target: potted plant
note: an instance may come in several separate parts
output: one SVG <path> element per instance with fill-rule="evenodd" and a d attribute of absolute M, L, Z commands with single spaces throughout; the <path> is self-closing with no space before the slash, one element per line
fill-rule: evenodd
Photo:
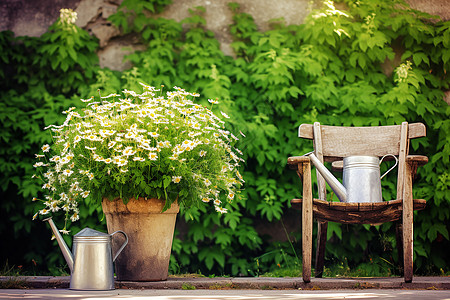
<path fill-rule="evenodd" d="M 192 102 L 197 95 L 176 87 L 165 93 L 150 86 L 142 84 L 144 93 L 126 90 L 119 94 L 82 100 L 86 106 L 81 109 L 71 108 L 64 112 L 68 116 L 62 125 L 51 125 L 45 128 L 52 131 L 54 141 L 51 146 L 47 144 L 42 147 L 42 153 L 36 155 L 38 160 L 34 166 L 38 168 L 37 177 L 43 181 L 43 188 L 46 194 L 41 200 L 45 207 L 38 211 L 35 216 L 63 212 L 65 216 L 64 233 L 68 233 L 67 225 L 79 219 L 78 203 L 88 197 L 96 204 L 102 203 L 109 232 L 121 229 L 129 235 L 129 244 L 116 262 L 116 272 L 119 280 L 166 280 L 176 215 L 180 206 L 185 207 L 197 206 L 206 203 L 213 205 L 218 212 L 227 213 L 224 205 L 234 199 L 244 181 L 238 170 L 242 154 L 234 145 L 239 138 L 225 129 L 225 119 L 230 118 L 222 111 L 220 118 L 212 110 Z M 219 102 L 215 100 L 209 100 L 211 107 Z"/>

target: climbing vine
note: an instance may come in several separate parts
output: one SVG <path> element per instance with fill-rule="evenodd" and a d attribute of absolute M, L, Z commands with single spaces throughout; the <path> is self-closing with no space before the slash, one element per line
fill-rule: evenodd
<path fill-rule="evenodd" d="M 205 8 L 198 7 L 190 9 L 190 16 L 181 22 L 152 16 L 171 2 L 166 0 L 150 1 L 126 0 L 110 19 L 126 35 L 138 36 L 145 48 L 126 57 L 134 67 L 122 72 L 99 68 L 95 53 L 98 42 L 81 29 L 58 21 L 40 38 L 16 37 L 10 32 L 0 32 L 1 96 L 0 120 L 4 129 L 0 135 L 0 162 L 2 197 L 0 217 L 9 221 L 0 225 L 0 231 L 11 244 L 30 239 L 34 247 L 17 253 L 11 260 L 23 263 L 37 262 L 41 269 L 55 273 L 62 260 L 57 249 L 41 241 L 48 235 L 48 229 L 31 220 L 35 207 L 30 200 L 40 189 L 31 179 L 33 155 L 43 143 L 51 138 L 42 131 L 43 124 L 60 122 L 59 113 L 83 97 L 98 91 L 105 94 L 122 88 L 137 89 L 139 81 L 150 85 L 179 86 L 202 94 L 201 104 L 218 97 L 225 112 L 233 117 L 233 126 L 247 136 L 241 141 L 246 163 L 243 173 L 246 183 L 243 193 L 247 201 L 232 204 L 228 214 L 220 216 L 202 208 L 194 208 L 181 212 L 173 245 L 171 272 L 200 272 L 205 274 L 254 276 L 281 268 L 300 268 L 300 229 L 285 234 L 284 243 L 262 233 L 267 226 L 282 226 L 296 214 L 290 206 L 290 200 L 301 195 L 297 175 L 285 168 L 287 156 L 303 154 L 312 150 L 312 144 L 297 138 L 297 128 L 302 123 L 320 122 L 327 125 L 367 126 L 422 122 L 427 126 L 427 137 L 412 141 L 410 152 L 429 156 L 430 162 L 419 169 L 414 188 L 414 197 L 428 199 L 426 210 L 415 215 L 414 246 L 415 272 L 421 274 L 448 272 L 450 181 L 449 171 L 450 107 L 443 101 L 444 91 L 450 89 L 448 71 L 450 64 L 450 23 L 412 9 L 403 1 L 342 1 L 338 10 L 332 1 L 325 1 L 322 7 L 311 12 L 302 25 L 286 25 L 283 19 L 271 20 L 269 31 L 259 32 L 252 16 L 242 11 L 237 3 L 228 4 L 234 18 L 229 28 L 232 38 L 233 57 L 224 54 L 212 32 L 206 29 Z M 347 226 L 329 223 L 326 265 L 338 264 L 366 270 L 364 275 L 398 274 L 398 256 L 392 223 L 376 226 Z M 71 227 L 73 234 L 82 227 L 105 228 L 101 209 L 88 201 L 79 208 L 81 221 Z M 387 200 L 395 196 L 395 174 L 383 181 L 383 195 Z M 11 251 L 0 249 L 1 261 L 6 261 Z"/>

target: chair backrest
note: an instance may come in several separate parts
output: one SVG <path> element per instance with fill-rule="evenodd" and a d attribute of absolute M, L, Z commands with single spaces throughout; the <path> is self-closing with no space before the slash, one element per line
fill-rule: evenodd
<path fill-rule="evenodd" d="M 355 155 L 371 155 L 380 157 L 388 154 L 392 154 L 398 156 L 399 162 L 398 168 L 397 191 L 397 199 L 402 198 L 405 170 L 405 161 L 408 154 L 409 144 L 410 139 L 422 137 L 426 136 L 426 129 L 424 124 L 420 123 L 409 124 L 405 121 L 400 125 L 364 127 L 354 127 L 324 126 L 317 122 L 313 124 L 302 124 L 299 128 L 299 137 L 313 140 L 315 155 L 322 161 L 333 161 L 340 160 L 345 157 Z M 319 190 L 319 199 L 326 199 L 325 181 L 317 171 Z"/>

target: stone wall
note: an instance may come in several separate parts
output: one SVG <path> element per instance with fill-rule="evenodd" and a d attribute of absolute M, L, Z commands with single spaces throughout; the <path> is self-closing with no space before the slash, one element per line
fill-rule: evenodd
<path fill-rule="evenodd" d="M 123 62 L 123 56 L 139 46 L 133 41 L 119 37 L 119 31 L 107 21 L 108 17 L 116 11 L 122 0 L 2 0 L 0 4 L 0 30 L 11 30 L 18 36 L 38 36 L 44 33 L 47 29 L 59 17 L 59 8 L 73 8 L 78 14 L 77 25 L 87 30 L 99 38 L 100 48 L 98 53 L 101 67 L 107 67 L 114 70 L 123 70 L 129 68 L 129 64 Z M 274 0 L 173 0 L 172 4 L 168 6 L 160 16 L 180 21 L 189 16 L 189 9 L 198 6 L 206 7 L 206 14 L 207 28 L 213 31 L 221 44 L 222 51 L 228 55 L 233 55 L 230 47 L 231 37 L 228 30 L 228 25 L 232 23 L 231 13 L 227 6 L 228 2 L 236 2 L 240 4 L 243 11 L 252 15 L 256 23 L 261 30 L 268 30 L 268 20 L 283 17 L 287 24 L 301 24 L 314 5 L 321 2 L 320 0 L 278 0 L 274 6 Z M 408 0 L 412 7 L 433 14 L 438 15 L 445 20 L 450 20 L 450 7 L 447 0 Z"/>

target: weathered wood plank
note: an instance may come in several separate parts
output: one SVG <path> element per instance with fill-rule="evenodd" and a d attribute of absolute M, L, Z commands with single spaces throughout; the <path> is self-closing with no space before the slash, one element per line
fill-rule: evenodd
<path fill-rule="evenodd" d="M 400 151 L 398 155 L 398 166 L 397 189 L 397 199 L 404 199 L 403 192 L 404 181 L 405 177 L 406 165 L 406 157 L 408 154 L 408 145 L 409 147 L 407 135 L 408 135 L 408 126 L 406 122 L 403 122 L 401 126 L 400 147 Z"/>
<path fill-rule="evenodd" d="M 424 156 L 416 155 L 408 155 L 406 158 L 406 163 L 411 167 L 411 171 L 412 181 L 416 180 L 415 179 L 418 167 L 426 164 L 427 162 L 428 164 L 428 157 Z"/>
<path fill-rule="evenodd" d="M 424 164 L 428 163 L 428 158 L 427 156 L 417 155 L 408 155 L 406 158 L 406 162 L 411 163 L 415 163 L 421 166 L 422 165 L 426 165 Z"/>
<path fill-rule="evenodd" d="M 409 124 L 409 131 L 408 138 L 411 139 L 422 137 L 426 137 L 426 128 L 424 124 L 422 123 L 413 123 Z M 313 140 L 312 139 L 314 138 L 313 129 L 313 124 L 301 124 L 299 127 L 299 132 L 298 136 L 302 138 L 309 139 Z M 358 127 L 361 128 L 381 128 L 396 126 L 401 126 L 399 125 L 393 125 L 389 126 L 384 126 Z M 341 128 L 356 128 L 354 127 L 344 127 L 334 126 L 332 127 Z M 325 126 L 327 125 L 323 125 L 321 126 Z"/>
<path fill-rule="evenodd" d="M 403 262 L 403 235 L 402 224 L 402 220 L 400 220 L 395 222 L 395 231 L 398 256 L 398 260 L 399 262 Z M 403 275 L 403 264 L 401 268 L 402 273 Z"/>
<path fill-rule="evenodd" d="M 404 276 L 405 282 L 411 282 L 413 275 L 413 213 L 414 207 L 413 203 L 412 186 L 411 166 L 407 163 L 406 168 L 405 180 L 403 194 L 403 219 L 402 223 L 403 237 L 403 249 L 404 271 Z"/>
<path fill-rule="evenodd" d="M 408 127 L 408 139 L 412 139 L 416 138 L 425 137 L 426 135 L 426 126 L 422 123 L 410 123 Z"/>
<path fill-rule="evenodd" d="M 313 213 L 313 205 L 311 179 L 311 164 L 307 162 L 297 166 L 302 169 L 303 177 L 303 197 L 304 197 L 302 205 L 302 252 L 303 270 L 302 277 L 304 282 L 306 283 L 310 282 L 311 278 L 312 249 Z"/>
<path fill-rule="evenodd" d="M 336 204 L 342 204 L 338 202 L 329 202 L 318 199 L 313 199 L 313 205 L 314 217 L 322 221 L 329 221 L 347 224 L 375 224 L 400 220 L 402 219 L 403 200 L 394 200 L 382 202 L 381 204 L 377 203 L 372 206 L 373 210 L 366 210 L 366 208 L 370 207 L 367 202 L 360 206 L 350 205 L 347 210 L 343 210 L 341 205 L 334 205 Z M 423 210 L 426 206 L 426 200 L 422 199 L 413 199 L 413 210 Z M 292 207 L 299 210 L 302 210 L 302 199 L 293 199 L 291 202 Z"/>
<path fill-rule="evenodd" d="M 323 154 L 325 157 L 338 158 L 354 155 L 373 155 L 382 156 L 388 154 L 399 155 L 399 143 L 401 131 L 401 125 L 362 127 L 345 127 L 320 125 Z M 408 138 L 418 138 L 426 135 L 426 131 L 425 126 L 421 123 L 409 124 L 409 131 Z M 314 130 L 315 125 L 307 124 L 302 124 L 299 128 L 299 137 L 310 139 L 315 139 Z"/>
<path fill-rule="evenodd" d="M 328 222 L 318 222 L 317 248 L 316 253 L 315 277 L 322 278 L 324 263 L 325 250 L 327 238 L 327 230 Z M 324 161 L 322 137 L 321 130 L 321 126 L 319 122 L 315 122 L 313 126 L 313 130 L 314 138 L 313 143 L 315 151 L 315 154 L 322 163 Z M 318 172 L 316 172 L 317 179 L 318 185 L 318 198 L 326 201 L 326 184 L 325 180 L 322 175 Z"/>
<path fill-rule="evenodd" d="M 294 157 L 290 157 L 287 159 L 287 163 L 290 169 L 298 169 L 297 165 L 305 162 L 309 162 L 310 160 L 311 159 L 307 156 L 292 156 Z"/>
<path fill-rule="evenodd" d="M 314 143 L 315 154 L 318 159 L 323 163 L 323 158 L 324 156 L 323 151 L 323 147 L 321 133 L 321 127 L 320 123 L 316 122 L 315 121 L 313 130 L 314 132 L 314 140 L 313 145 Z M 327 200 L 326 199 L 326 183 L 322 175 L 318 172 L 316 172 L 318 185 L 318 195 L 319 199 Z"/>

